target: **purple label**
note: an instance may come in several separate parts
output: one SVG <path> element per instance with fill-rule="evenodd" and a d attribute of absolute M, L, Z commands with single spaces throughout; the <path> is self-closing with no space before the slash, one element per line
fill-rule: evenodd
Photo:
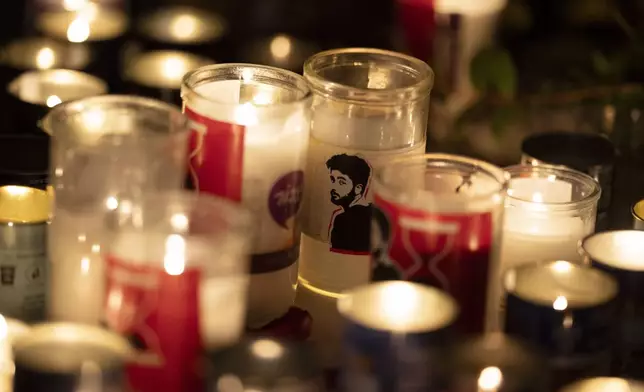
<path fill-rule="evenodd" d="M 304 175 L 303 171 L 296 171 L 286 174 L 276 181 L 271 190 L 268 202 L 269 210 L 272 217 L 277 224 L 285 229 L 289 229 L 287 222 L 297 214 L 301 203 Z"/>

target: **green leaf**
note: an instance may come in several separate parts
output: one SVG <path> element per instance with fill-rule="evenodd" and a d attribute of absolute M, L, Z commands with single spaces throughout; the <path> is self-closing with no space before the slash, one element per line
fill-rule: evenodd
<path fill-rule="evenodd" d="M 518 79 L 516 67 L 510 55 L 506 50 L 499 48 L 487 48 L 478 53 L 471 62 L 470 67 L 470 78 L 473 85 L 478 91 L 484 94 L 494 93 L 498 94 L 502 97 L 509 100 L 515 97 L 517 90 Z"/>

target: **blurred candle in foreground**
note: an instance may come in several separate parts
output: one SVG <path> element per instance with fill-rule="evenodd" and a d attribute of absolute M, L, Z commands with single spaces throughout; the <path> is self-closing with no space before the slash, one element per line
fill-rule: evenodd
<path fill-rule="evenodd" d="M 186 154 L 189 134 L 186 119 L 177 108 L 155 100 L 129 96 L 101 96 L 69 102 L 55 107 L 43 120 L 43 129 L 52 136 L 51 163 L 51 181 L 54 192 L 53 215 L 48 234 L 48 248 L 50 263 L 50 273 L 48 303 L 48 317 L 52 320 L 97 324 L 101 321 L 105 290 L 105 274 L 102 247 L 110 241 L 106 234 L 106 216 L 110 211 L 137 207 L 135 203 L 142 194 L 181 189 L 184 182 Z"/>
<path fill-rule="evenodd" d="M 640 381 L 609 377 L 601 377 L 597 378 L 592 378 L 579 381 L 571 384 L 559 390 L 559 392 L 644 392 L 644 383 Z"/>
<path fill-rule="evenodd" d="M 234 343 L 243 332 L 246 303 L 249 240 L 252 236 L 250 214 L 232 202 L 212 196 L 184 191 L 152 193 L 140 199 L 121 197 L 117 206 L 107 217 L 110 242 L 103 245 L 106 265 L 107 287 L 105 306 L 105 319 L 108 327 L 126 337 L 136 349 L 135 355 L 128 364 L 128 380 L 133 389 L 142 392 L 168 391 L 172 392 L 204 390 L 199 364 L 203 349 L 214 349 Z"/>
<path fill-rule="evenodd" d="M 190 162 L 193 185 L 198 191 L 225 197 L 238 202 L 254 212 L 257 230 L 253 239 L 248 317 L 249 328 L 259 328 L 284 315 L 294 302 L 300 245 L 300 207 L 309 134 L 311 93 L 304 79 L 295 73 L 272 67 L 244 64 L 224 64 L 203 67 L 186 75 L 182 91 L 185 112 L 193 126 Z"/>
<path fill-rule="evenodd" d="M 85 391 L 98 392 L 117 391 L 125 389 L 124 364 L 131 354 L 131 348 L 127 341 L 116 335 L 101 328 L 65 323 L 38 324 L 14 341 L 15 369 L 13 392 L 24 392 L 52 390 L 62 392 L 74 392 Z"/>
<path fill-rule="evenodd" d="M 441 361 L 447 347 L 450 343 L 451 327 L 458 315 L 458 305 L 450 296 L 434 288 L 413 283 L 397 281 L 376 283 L 356 288 L 347 292 L 338 301 L 338 308 L 346 323 L 344 339 L 344 362 L 341 369 L 341 390 L 346 391 L 362 391 L 366 390 L 397 391 L 403 389 L 403 385 L 414 385 L 415 390 L 431 390 L 441 385 L 442 377 L 436 365 Z"/>
<path fill-rule="evenodd" d="M 614 362 L 614 369 L 618 369 L 617 375 L 630 378 L 644 378 L 644 340 L 642 333 L 644 326 L 644 231 L 628 230 L 599 232 L 582 240 L 581 249 L 585 262 L 612 275 L 619 282 L 618 308 L 618 315 L 614 321 L 619 329 L 616 340 L 616 349 L 613 356 Z"/>
<path fill-rule="evenodd" d="M 527 264 L 509 270 L 504 276 L 504 285 L 507 295 L 506 302 L 505 333 L 540 347 L 545 351 L 552 379 L 550 390 L 555 390 L 568 383 L 582 378 L 611 375 L 611 357 L 615 336 L 618 331 L 615 321 L 617 316 L 616 299 L 618 288 L 617 282 L 609 275 L 597 269 L 559 260 L 550 262 Z"/>

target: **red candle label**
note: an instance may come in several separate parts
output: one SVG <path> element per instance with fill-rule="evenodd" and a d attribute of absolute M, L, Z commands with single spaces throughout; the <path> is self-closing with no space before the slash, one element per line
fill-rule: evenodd
<path fill-rule="evenodd" d="M 372 232 L 372 242 L 373 280 L 407 280 L 429 284 L 450 293 L 457 301 L 461 309 L 459 321 L 460 329 L 466 332 L 481 332 L 484 328 L 489 269 L 491 258 L 491 246 L 493 230 L 493 218 L 491 212 L 464 214 L 440 214 L 414 209 L 387 201 L 376 194 L 374 200 Z"/>
<path fill-rule="evenodd" d="M 240 201 L 242 196 L 243 166 L 244 142 L 245 126 L 218 121 L 201 115 L 185 107 L 184 112 L 193 123 L 193 130 L 190 141 L 190 168 L 193 184 L 197 190 L 223 197 L 236 201 Z"/>
<path fill-rule="evenodd" d="M 107 278 L 106 319 L 108 327 L 126 337 L 137 350 L 136 359 L 127 367 L 128 381 L 134 392 L 170 392 L 193 391 L 203 389 L 199 372 L 198 363 L 202 350 L 199 329 L 199 298 L 198 291 L 200 275 L 199 270 L 187 269 L 177 275 L 171 275 L 163 269 L 146 265 L 129 263 L 110 255 L 107 259 Z"/>

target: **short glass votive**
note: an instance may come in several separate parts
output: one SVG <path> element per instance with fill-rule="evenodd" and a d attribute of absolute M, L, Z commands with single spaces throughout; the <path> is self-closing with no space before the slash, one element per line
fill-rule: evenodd
<path fill-rule="evenodd" d="M 443 360 L 451 345 L 454 334 L 453 324 L 459 315 L 459 309 L 456 301 L 447 294 L 435 288 L 408 282 L 382 282 L 365 285 L 346 292 L 344 296 L 338 300 L 338 309 L 345 322 L 343 345 L 343 364 L 340 371 L 341 390 L 348 391 L 364 390 L 366 379 L 372 385 L 378 385 L 382 391 L 401 391 L 408 385 L 414 385 L 416 390 L 436 390 L 441 389 L 443 378 L 442 367 L 437 365 Z M 366 362 L 372 366 L 362 366 Z"/>
<path fill-rule="evenodd" d="M 575 382 L 559 390 L 559 392 L 638 392 L 644 392 L 644 382 L 613 377 L 598 377 L 596 378 L 591 378 Z"/>
<path fill-rule="evenodd" d="M 633 219 L 633 229 L 638 230 L 644 230 L 644 200 L 640 200 L 632 206 L 631 212 Z"/>
<path fill-rule="evenodd" d="M 549 164 L 566 166 L 585 173 L 592 177 L 601 185 L 602 193 L 598 205 L 598 227 L 600 219 L 603 227 L 608 226 L 607 216 L 612 200 L 612 191 L 615 174 L 615 163 L 617 156 L 616 148 L 608 138 L 599 134 L 576 132 L 549 132 L 533 135 L 525 139 L 522 144 L 522 156 L 521 163 L 528 165 Z"/>
<path fill-rule="evenodd" d="M 319 289 L 336 293 L 367 283 L 370 275 L 369 261 L 370 247 L 369 242 L 371 221 L 369 207 L 373 199 L 371 188 L 375 168 L 394 158 L 409 155 L 425 154 L 429 99 L 434 80 L 434 72 L 424 61 L 399 53 L 374 49 L 347 48 L 321 52 L 308 59 L 304 67 L 304 75 L 313 91 L 311 134 L 306 177 L 307 182 L 302 213 L 302 235 L 300 280 Z"/>
<path fill-rule="evenodd" d="M 409 280 L 434 286 L 451 294 L 457 301 L 461 310 L 458 326 L 463 333 L 483 332 L 485 328 L 492 328 L 496 310 L 490 303 L 492 283 L 499 275 L 498 247 L 502 226 L 503 204 L 508 178 L 507 174 L 500 168 L 485 162 L 455 155 L 427 154 L 396 159 L 389 162 L 377 171 L 372 183 L 373 192 L 371 240 L 373 267 L 372 280 Z"/>
<path fill-rule="evenodd" d="M 134 94 L 152 97 L 170 103 L 181 105 L 180 88 L 185 74 L 198 68 L 215 63 L 214 61 L 203 57 L 180 51 L 153 51 L 138 54 L 132 57 L 125 66 L 123 72 L 123 77 L 126 83 L 128 92 Z"/>
<path fill-rule="evenodd" d="M 601 191 L 599 184 L 590 176 L 571 169 L 549 165 L 518 165 L 506 168 L 511 177 L 505 202 L 505 212 L 501 251 L 501 266 L 503 270 L 528 262 L 560 259 L 575 262 L 582 261 L 578 251 L 578 242 L 594 230 L 597 206 Z"/>
<path fill-rule="evenodd" d="M 551 375 L 549 390 L 555 390 L 573 381 L 588 377 L 611 375 L 613 346 L 618 331 L 616 322 L 618 285 L 615 279 L 598 269 L 561 260 L 556 261 L 526 264 L 511 269 L 504 274 L 503 280 L 506 297 L 505 322 L 504 333 L 539 347 L 545 352 Z"/>
<path fill-rule="evenodd" d="M 618 299 L 619 311 L 618 316 L 615 321 L 619 329 L 614 356 L 614 374 L 625 377 L 643 378 L 644 374 L 644 342 L 641 332 L 644 328 L 644 267 L 644 231 L 632 230 L 621 230 L 597 233 L 587 237 L 581 243 L 581 252 L 584 258 L 584 262 L 609 273 L 616 279 L 619 285 L 619 295 Z"/>
<path fill-rule="evenodd" d="M 8 108 L 11 114 L 9 121 L 9 126 L 13 133 L 41 133 L 38 123 L 51 108 L 63 102 L 94 96 L 106 94 L 108 90 L 107 84 L 101 79 L 85 73 L 77 71 L 57 69 L 47 70 L 30 71 L 20 75 L 8 84 Z"/>
<path fill-rule="evenodd" d="M 244 330 L 248 273 L 248 253 L 253 231 L 250 213 L 231 201 L 204 194 L 197 194 L 187 191 L 170 191 L 147 194 L 140 198 L 120 198 L 117 206 L 108 213 L 105 220 L 110 241 L 103 244 L 106 282 L 105 320 L 107 327 L 128 339 L 136 351 L 127 365 L 128 385 L 140 392 L 205 390 L 203 375 L 198 369 L 204 351 L 217 349 L 235 343 Z"/>
<path fill-rule="evenodd" d="M 101 255 L 101 248 L 107 240 L 104 236 L 105 214 L 119 207 L 120 203 L 132 206 L 143 194 L 183 188 L 189 131 L 188 122 L 178 108 L 150 99 L 127 96 L 101 96 L 72 101 L 55 107 L 43 120 L 43 129 L 52 136 L 51 153 L 51 183 L 54 192 L 53 215 L 48 234 L 48 247 L 50 262 L 50 280 L 48 300 L 48 315 L 51 320 L 69 321 L 96 324 L 102 320 L 101 310 L 104 299 L 104 265 Z"/>
<path fill-rule="evenodd" d="M 193 127 L 190 161 L 191 176 L 196 190 L 237 201 L 254 212 L 257 229 L 252 248 L 248 318 L 249 328 L 259 328 L 284 315 L 294 302 L 300 243 L 300 209 L 309 135 L 311 94 L 306 82 L 300 75 L 277 68 L 245 64 L 222 64 L 204 67 L 187 74 L 182 87 L 184 110 Z"/>

